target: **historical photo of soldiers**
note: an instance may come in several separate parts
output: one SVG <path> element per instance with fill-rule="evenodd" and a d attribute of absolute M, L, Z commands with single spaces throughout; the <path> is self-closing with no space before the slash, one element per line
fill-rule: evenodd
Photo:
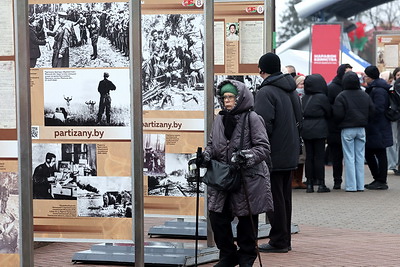
<path fill-rule="evenodd" d="M 204 102 L 204 34 L 203 27 L 204 23 L 203 14 L 169 14 L 167 15 L 143 15 L 142 24 L 142 40 L 143 62 L 142 66 L 143 94 L 143 105 L 145 110 L 203 110 Z"/>
<path fill-rule="evenodd" d="M 130 126 L 130 100 L 129 69 L 87 69 L 65 70 L 56 70 L 52 69 L 44 71 L 44 122 L 45 126 Z"/>
<path fill-rule="evenodd" d="M 188 161 L 194 156 L 191 154 L 177 154 L 167 153 L 165 157 L 166 157 L 166 173 L 162 176 L 148 176 L 148 195 L 157 196 L 196 196 L 196 177 L 192 175 L 188 170 Z M 204 185 L 200 183 L 200 193 L 204 193 Z"/>
<path fill-rule="evenodd" d="M 144 175 L 153 176 L 161 176 L 165 174 L 165 143 L 166 139 L 165 134 L 143 134 L 143 139 L 144 161 L 143 168 Z"/>
<path fill-rule="evenodd" d="M 110 2 L 108 3 L 69 3 L 47 4 L 35 4 L 29 5 L 29 22 L 30 34 L 31 68 L 58 68 L 81 67 L 129 67 L 129 3 L 123 2 Z"/>
<path fill-rule="evenodd" d="M 19 198 L 18 181 L 18 177 L 17 173 L 13 172 L 0 172 L 0 254 L 13 254 L 18 253 L 19 215 Z"/>
<path fill-rule="evenodd" d="M 79 177 L 78 182 L 83 186 L 78 189 L 77 208 L 79 217 L 123 217 L 132 218 L 132 208 L 131 177 Z"/>
<path fill-rule="evenodd" d="M 79 177 L 93 176 L 97 176 L 96 149 L 96 144 L 49 144 L 32 143 L 33 185 L 33 199 L 46 199 L 73 200 L 77 198 L 77 192 L 78 188 L 83 188 L 86 186 L 79 183 Z"/>

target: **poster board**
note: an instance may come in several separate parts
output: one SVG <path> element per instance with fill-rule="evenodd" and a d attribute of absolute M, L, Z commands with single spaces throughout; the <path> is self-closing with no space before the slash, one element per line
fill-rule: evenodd
<path fill-rule="evenodd" d="M 215 60 L 214 70 L 217 75 L 258 75 L 258 60 L 263 54 L 264 43 L 266 38 L 263 38 L 264 16 L 264 1 L 245 1 L 241 2 L 215 2 L 214 42 Z"/>
<path fill-rule="evenodd" d="M 400 65 L 400 55 L 399 57 L 400 51 L 399 49 L 400 45 L 400 34 L 395 31 L 376 31 L 373 36 L 375 43 L 375 48 L 374 61 L 380 72 L 387 71 L 392 71 Z"/>
<path fill-rule="evenodd" d="M 328 84 L 333 78 L 336 74 L 337 67 L 339 66 L 341 60 L 340 58 L 341 52 L 340 48 L 341 42 L 341 24 L 314 24 L 311 28 L 312 33 L 311 36 L 311 54 L 310 52 L 311 60 L 311 73 L 318 73 L 322 75 Z"/>
<path fill-rule="evenodd" d="M 36 23 L 46 25 L 44 42 L 38 45 L 40 54 L 31 70 L 32 120 L 32 163 L 33 173 L 48 160 L 53 163 L 51 173 L 46 179 L 48 183 L 47 193 L 33 199 L 35 240 L 75 239 L 84 241 L 101 239 L 131 242 L 132 221 L 130 212 L 132 192 L 128 191 L 131 172 L 131 138 L 129 86 L 129 9 L 126 1 L 58 0 L 29 0 L 29 10 L 32 20 Z M 199 146 L 204 146 L 204 18 L 202 1 L 151 0 L 142 2 L 143 105 L 144 210 L 146 215 L 167 216 L 194 216 L 196 203 L 193 179 L 188 176 L 187 162 Z M 216 12 L 216 19 L 224 23 L 220 27 L 225 39 L 227 21 L 240 27 L 241 21 L 262 21 L 262 14 L 255 15 L 252 8 L 247 11 L 242 4 L 233 4 L 235 11 L 225 18 L 225 9 Z M 56 38 L 60 24 L 63 32 L 70 35 L 68 62 L 59 56 L 58 44 L 62 46 L 62 39 Z M 99 88 L 105 74 L 117 89 L 108 91 L 106 97 L 101 96 Z M 236 65 L 239 61 L 239 40 L 234 45 L 237 57 L 231 60 Z M 257 73 L 257 62 L 248 62 L 252 67 L 245 72 Z M 241 75 L 243 79 L 255 84 L 251 75 Z M 224 74 L 216 77 L 216 81 L 228 77 Z M 223 68 L 226 73 L 226 52 L 225 51 Z M 237 14 L 238 10 L 245 13 L 239 20 Z M 205 211 L 201 200 L 200 215 Z M 240 69 L 229 74 L 240 75 Z M 99 103 L 105 103 L 103 113 Z M 59 23 L 60 15 L 65 20 Z M 97 41 L 97 56 L 94 45 Z M 109 116 L 106 110 L 111 106 Z M 256 4 L 247 3 L 251 8 Z"/>

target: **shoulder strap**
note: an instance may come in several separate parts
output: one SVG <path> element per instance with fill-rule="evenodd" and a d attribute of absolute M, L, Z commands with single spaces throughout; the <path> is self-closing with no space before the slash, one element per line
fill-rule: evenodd
<path fill-rule="evenodd" d="M 242 125 L 241 134 L 239 148 L 237 149 L 241 150 L 243 148 L 244 136 L 244 131 L 246 122 L 246 118 L 249 116 L 250 112 L 246 112 L 246 113 L 243 117 L 243 121 Z"/>

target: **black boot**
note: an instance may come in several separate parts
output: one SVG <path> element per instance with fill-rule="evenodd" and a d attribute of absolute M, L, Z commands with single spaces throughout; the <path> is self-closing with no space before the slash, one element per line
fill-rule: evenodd
<path fill-rule="evenodd" d="M 308 179 L 307 180 L 307 186 L 306 193 L 313 193 L 314 191 L 314 186 L 313 182 Z"/>
<path fill-rule="evenodd" d="M 321 179 L 320 184 L 317 191 L 319 193 L 330 192 L 330 189 L 328 187 L 327 188 L 323 179 L 322 181 Z"/>

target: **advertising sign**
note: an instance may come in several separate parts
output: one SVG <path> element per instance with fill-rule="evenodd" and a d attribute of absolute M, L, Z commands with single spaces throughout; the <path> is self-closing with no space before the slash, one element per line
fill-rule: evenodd
<path fill-rule="evenodd" d="M 336 74 L 337 68 L 340 63 L 341 24 L 315 24 L 312 26 L 311 43 L 311 73 L 318 73 L 322 75 L 325 79 L 328 84 Z"/>

